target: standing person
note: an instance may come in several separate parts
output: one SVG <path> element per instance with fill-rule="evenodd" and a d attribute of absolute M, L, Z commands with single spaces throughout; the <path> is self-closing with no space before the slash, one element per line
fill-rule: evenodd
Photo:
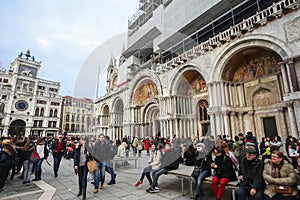
<path fill-rule="evenodd" d="M 214 154 L 216 155 L 215 162 L 211 164 L 211 166 L 215 171 L 216 172 L 212 179 L 212 186 L 217 200 L 221 200 L 226 185 L 231 181 L 236 181 L 237 179 L 233 165 L 230 157 L 226 155 L 225 151 L 221 148 L 217 146 L 214 150 Z"/>
<path fill-rule="evenodd" d="M 262 140 L 259 146 L 260 151 L 260 155 L 263 155 L 265 153 L 266 149 L 265 142 L 268 140 L 264 137 L 262 137 Z"/>
<path fill-rule="evenodd" d="M 246 157 L 244 157 L 241 161 L 241 162 L 238 174 L 238 178 L 240 182 L 239 184 L 238 195 L 238 199 L 241 200 L 246 200 L 248 196 L 249 197 L 254 197 L 254 200 L 263 200 L 263 196 L 264 186 L 265 188 L 264 180 L 262 176 L 262 174 L 264 166 L 263 161 L 259 160 L 257 155 L 258 153 L 255 148 L 248 148 L 244 151 L 246 151 Z"/>
<path fill-rule="evenodd" d="M 87 178 L 88 171 L 87 166 L 87 161 L 89 160 L 90 156 L 90 154 L 85 145 L 86 145 L 86 143 L 85 138 L 80 138 L 78 147 L 75 149 L 74 154 L 74 169 L 76 174 L 77 172 L 78 176 L 79 191 L 77 195 L 77 196 L 81 196 L 82 194 L 82 200 L 85 200 L 86 198 Z"/>
<path fill-rule="evenodd" d="M 196 181 L 197 184 L 195 188 L 195 194 L 194 199 L 197 200 L 205 196 L 205 195 L 202 189 L 202 183 L 205 178 L 211 175 L 211 165 L 212 161 L 211 150 L 209 153 L 206 149 L 206 147 L 204 143 L 199 143 L 196 145 L 195 160 L 195 166 L 201 167 L 201 172 L 199 176 L 197 177 L 193 177 Z"/>
<path fill-rule="evenodd" d="M 152 180 L 150 174 L 151 171 L 158 169 L 161 163 L 161 151 L 157 149 L 157 145 L 156 144 L 152 144 L 151 146 L 151 150 L 150 157 L 148 163 L 149 165 L 143 169 L 143 172 L 140 179 L 135 185 L 135 187 L 137 187 L 143 183 L 143 180 L 145 176 L 146 176 L 148 180 L 150 185 L 152 184 Z"/>
<path fill-rule="evenodd" d="M 147 156 L 150 156 L 149 148 L 150 146 L 150 140 L 148 136 L 147 136 L 145 140 L 144 141 L 144 149 L 146 150 L 147 154 Z"/>
<path fill-rule="evenodd" d="M 117 149 L 118 147 L 114 144 L 113 143 L 108 136 L 105 136 L 106 139 L 108 143 L 110 149 L 108 158 L 106 162 L 106 171 L 111 175 L 111 179 L 109 183 L 108 184 L 108 185 L 112 185 L 116 183 L 116 174 L 114 173 L 113 164 L 113 160 L 115 156 L 117 153 Z"/>
<path fill-rule="evenodd" d="M 35 148 L 34 141 L 33 143 L 34 139 L 32 138 L 27 138 L 26 142 L 23 148 L 24 159 L 23 162 L 23 172 L 24 170 L 23 179 L 23 184 L 29 185 L 30 183 L 31 170 L 32 170 L 34 163 L 29 160 L 30 157 Z"/>
<path fill-rule="evenodd" d="M 66 141 L 64 140 L 62 135 L 58 135 L 56 139 L 53 141 L 52 142 L 51 148 L 53 153 L 53 157 L 54 165 L 53 164 L 54 172 L 54 176 L 56 177 L 58 176 L 58 172 L 61 160 L 64 153 L 66 149 Z"/>
<path fill-rule="evenodd" d="M 138 157 L 141 157 L 141 155 L 143 148 L 143 138 L 139 138 L 137 142 Z"/>
<path fill-rule="evenodd" d="M 133 138 L 131 144 L 133 152 L 133 156 L 136 157 L 137 151 L 137 147 L 138 141 L 137 137 L 133 136 Z"/>
<path fill-rule="evenodd" d="M 296 159 L 298 155 L 299 157 L 298 149 L 299 151 L 299 145 L 298 145 L 299 143 L 295 137 L 291 137 L 290 139 L 290 143 L 288 147 L 288 154 L 292 161 L 292 164 L 295 169 L 297 168 L 297 163 Z"/>
<path fill-rule="evenodd" d="M 289 162 L 284 159 L 284 155 L 282 151 L 274 150 L 271 155 L 271 159 L 269 159 L 265 160 L 264 170 L 263 173 L 263 177 L 267 184 L 264 192 L 265 196 L 264 195 L 264 200 L 296 200 L 297 190 L 296 182 L 297 182 L 296 172 L 295 172 L 293 167 Z M 284 194 L 276 193 L 274 189 L 276 185 L 292 187 L 291 188 L 292 191 L 291 194 Z"/>
<path fill-rule="evenodd" d="M 48 148 L 45 145 L 45 139 L 43 138 L 38 138 L 36 148 L 36 150 L 40 157 L 40 160 L 38 162 L 35 166 L 35 178 L 31 181 L 37 181 L 41 180 L 42 166 L 42 164 L 44 160 L 45 154 L 45 148 Z"/>
<path fill-rule="evenodd" d="M 93 150 L 94 159 L 96 160 L 97 168 L 97 169 L 95 173 L 94 190 L 94 193 L 97 193 L 99 188 L 103 190 L 103 185 L 105 180 L 105 176 L 106 166 L 107 159 L 109 159 L 110 152 L 110 148 L 108 143 L 105 138 L 104 134 L 100 134 L 99 136 L 99 140 L 96 142 L 94 147 Z M 100 183 L 100 187 L 99 187 L 99 183 Z"/>
<path fill-rule="evenodd" d="M 4 139 L 2 142 L 2 147 L 0 153 L 0 192 L 2 192 L 7 178 L 12 167 L 12 163 L 14 158 L 16 155 L 16 151 L 10 143 L 10 140 L 8 139 Z"/>

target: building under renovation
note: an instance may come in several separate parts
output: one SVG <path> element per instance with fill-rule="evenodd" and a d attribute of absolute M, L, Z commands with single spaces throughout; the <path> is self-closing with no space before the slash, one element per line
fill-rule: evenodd
<path fill-rule="evenodd" d="M 294 0 L 143 0 L 139 0 L 139 10 L 128 20 L 128 45 L 122 51 L 118 62 L 111 61 L 107 69 L 107 93 L 96 100 L 95 110 L 96 118 L 96 132 L 106 134 L 113 139 L 127 134 L 141 137 L 152 136 L 158 133 L 164 137 L 170 137 L 175 134 L 179 137 L 184 137 L 228 135 L 232 137 L 240 133 L 253 132 L 259 140 L 264 136 L 274 137 L 278 135 L 284 138 L 289 134 L 298 137 L 300 125 L 300 94 L 299 89 L 300 67 L 300 0 Z"/>

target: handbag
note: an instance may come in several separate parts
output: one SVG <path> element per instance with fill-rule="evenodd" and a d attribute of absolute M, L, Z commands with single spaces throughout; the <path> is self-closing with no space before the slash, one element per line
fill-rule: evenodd
<path fill-rule="evenodd" d="M 31 154 L 29 158 L 29 161 L 33 163 L 37 163 L 40 159 L 40 157 L 36 150 L 34 150 Z"/>
<path fill-rule="evenodd" d="M 202 170 L 201 167 L 197 166 L 195 166 L 193 171 L 191 175 L 191 176 L 196 177 L 197 177 L 201 174 Z"/>
<path fill-rule="evenodd" d="M 292 194 L 292 188 L 290 186 L 286 186 L 276 185 L 274 187 L 274 192 L 278 194 Z"/>
<path fill-rule="evenodd" d="M 97 170 L 97 168 L 96 161 L 93 159 L 87 162 L 87 167 L 89 172 L 93 172 Z"/>
<path fill-rule="evenodd" d="M 200 166 L 195 166 L 193 172 L 192 172 L 191 176 L 196 177 L 198 177 L 201 173 L 202 171 L 203 159 Z"/>

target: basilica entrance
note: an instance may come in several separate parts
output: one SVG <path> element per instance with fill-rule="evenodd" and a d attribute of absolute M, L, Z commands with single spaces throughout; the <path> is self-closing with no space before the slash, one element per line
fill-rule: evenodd
<path fill-rule="evenodd" d="M 275 117 L 265 117 L 264 119 L 263 117 L 263 122 L 265 137 L 268 137 L 272 139 L 273 138 L 278 135 L 276 126 L 276 122 Z"/>
<path fill-rule="evenodd" d="M 23 136 L 25 135 L 25 131 L 26 123 L 22 120 L 17 120 L 13 121 L 10 125 L 10 126 L 8 134 L 12 136 Z"/>

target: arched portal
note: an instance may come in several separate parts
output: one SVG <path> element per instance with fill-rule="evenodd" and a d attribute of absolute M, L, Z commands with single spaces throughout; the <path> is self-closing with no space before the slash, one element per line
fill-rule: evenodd
<path fill-rule="evenodd" d="M 155 103 L 151 103 L 146 106 L 143 118 L 144 120 L 142 124 L 142 125 L 144 129 L 144 136 L 150 136 L 148 137 L 155 136 L 155 134 L 162 132 L 161 131 L 161 126 L 159 120 L 159 106 Z"/>
<path fill-rule="evenodd" d="M 101 114 L 99 115 L 100 127 L 100 133 L 105 134 L 103 135 L 108 135 L 108 130 L 110 122 L 110 111 L 109 106 L 105 104 L 105 106 L 104 104 L 101 110 Z"/>
<path fill-rule="evenodd" d="M 24 136 L 25 134 L 26 123 L 22 120 L 16 120 L 14 121 L 10 124 L 10 125 L 8 134 L 12 136 Z"/>
<path fill-rule="evenodd" d="M 111 114 L 111 119 L 112 117 L 111 123 L 112 131 L 112 135 L 111 139 L 113 140 L 117 138 L 121 139 L 122 137 L 123 139 L 123 121 L 124 109 L 124 105 L 122 99 L 118 98 L 114 101 L 113 106 L 113 111 Z"/>
<path fill-rule="evenodd" d="M 206 82 L 203 77 L 199 72 L 195 70 L 190 69 L 183 72 L 179 77 L 177 85 L 174 89 L 175 93 L 173 102 L 174 101 L 176 106 L 174 108 L 175 119 L 171 121 L 175 121 L 175 133 L 180 137 L 198 137 L 203 135 L 207 135 L 210 125 L 210 119 L 208 113 L 208 92 Z M 205 118 L 203 118 L 203 114 L 205 111 Z"/>
<path fill-rule="evenodd" d="M 287 134 L 287 110 L 286 105 L 283 104 L 283 92 L 285 83 L 281 69 L 282 58 L 275 52 L 273 50 L 262 47 L 251 47 L 236 53 L 226 64 L 222 73 L 222 78 L 225 82 L 224 87 L 224 102 L 228 110 L 224 114 L 228 115 L 224 117 L 225 126 L 223 126 L 223 133 L 230 133 L 234 136 L 241 132 L 241 133 L 245 133 L 249 131 L 253 132 L 259 139 L 265 136 L 272 138 L 280 133 Z"/>
<path fill-rule="evenodd" d="M 158 89 L 156 84 L 149 78 L 145 78 L 139 81 L 134 90 L 132 97 L 132 104 L 131 111 L 133 119 L 132 120 L 132 124 L 130 128 L 132 134 L 139 137 L 151 136 L 157 134 L 160 129 L 160 123 L 158 120 L 159 115 L 158 102 Z"/>

